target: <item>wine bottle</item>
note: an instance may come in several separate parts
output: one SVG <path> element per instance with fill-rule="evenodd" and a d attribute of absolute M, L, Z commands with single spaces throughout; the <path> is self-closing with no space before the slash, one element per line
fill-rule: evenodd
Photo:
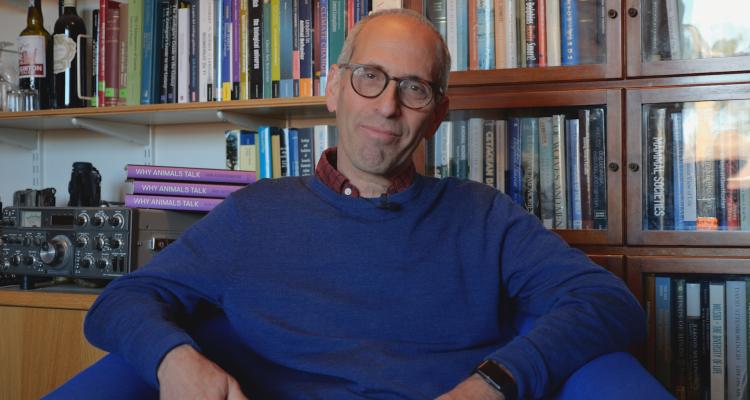
<path fill-rule="evenodd" d="M 44 29 L 41 5 L 41 0 L 29 0 L 29 6 L 27 16 L 27 26 L 20 34 L 18 38 L 19 70 L 19 85 L 21 89 L 36 90 L 39 97 L 39 106 L 43 109 L 54 107 L 53 86 L 53 76 L 51 68 L 52 54 L 52 43 L 50 33 Z"/>
<path fill-rule="evenodd" d="M 86 46 L 77 47 L 78 36 L 86 34 L 84 22 L 76 13 L 76 0 L 64 0 L 64 6 L 63 13 L 55 24 L 53 40 L 54 44 L 54 68 L 55 96 L 57 108 L 63 108 L 82 107 L 86 106 L 86 101 L 78 96 L 78 82 L 79 76 L 77 55 L 79 51 L 82 59 L 81 67 L 85 69 Z M 81 94 L 87 93 L 87 75 L 83 75 Z"/>

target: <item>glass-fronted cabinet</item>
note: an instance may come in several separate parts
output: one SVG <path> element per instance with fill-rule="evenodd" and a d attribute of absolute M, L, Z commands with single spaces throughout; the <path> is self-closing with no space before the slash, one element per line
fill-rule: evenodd
<path fill-rule="evenodd" d="M 440 177 L 452 176 L 484 183 L 501 190 L 529 212 L 537 216 L 547 228 L 559 231 L 570 243 L 601 244 L 621 243 L 621 197 L 618 190 L 621 184 L 620 101 L 619 91 L 587 91 L 513 94 L 507 93 L 490 93 L 465 99 L 460 96 L 453 97 L 453 110 L 425 146 L 424 167 L 425 174 Z"/>
<path fill-rule="evenodd" d="M 452 56 L 452 71 L 458 71 L 451 77 L 453 84 L 462 85 L 501 82 L 571 81 L 585 79 L 617 78 L 622 76 L 621 58 L 621 0 L 560 0 L 550 1 L 514 0 L 484 1 L 480 0 L 473 3 L 476 9 L 469 6 L 465 16 L 455 2 L 443 1 L 428 2 L 427 14 L 445 37 Z M 447 17 L 445 22 L 433 16 L 438 15 L 441 6 L 446 9 Z"/>
<path fill-rule="evenodd" d="M 628 76 L 741 71 L 750 70 L 750 25 L 747 20 L 748 5 L 746 0 L 626 0 L 626 29 L 628 37 Z"/>
<path fill-rule="evenodd" d="M 728 86 L 632 90 L 628 92 L 628 125 L 630 130 L 628 150 L 629 158 L 628 193 L 628 242 L 634 244 L 708 245 L 743 246 L 750 244 L 750 119 L 750 85 L 726 85 Z"/>

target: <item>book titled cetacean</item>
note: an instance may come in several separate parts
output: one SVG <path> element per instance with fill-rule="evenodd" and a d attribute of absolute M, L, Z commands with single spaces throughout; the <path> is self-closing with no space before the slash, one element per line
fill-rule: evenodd
<path fill-rule="evenodd" d="M 135 194 L 158 195 L 196 197 L 225 198 L 231 193 L 245 186 L 243 185 L 209 184 L 194 182 L 149 181 L 141 180 L 133 180 L 126 181 L 126 194 Z"/>
<path fill-rule="evenodd" d="M 139 165 L 127 164 L 126 169 L 128 179 L 161 180 L 200 182 L 231 183 L 234 184 L 248 184 L 256 181 L 256 175 L 255 171 L 249 171 L 214 169 L 143 165 Z"/>

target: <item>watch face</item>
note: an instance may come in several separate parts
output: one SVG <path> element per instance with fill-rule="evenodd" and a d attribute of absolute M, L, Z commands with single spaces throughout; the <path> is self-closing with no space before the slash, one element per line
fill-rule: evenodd
<path fill-rule="evenodd" d="M 517 400 L 517 388 L 515 382 L 509 373 L 492 360 L 486 360 L 476 368 L 476 372 L 492 386 L 501 393 L 503 394 L 506 400 Z"/>

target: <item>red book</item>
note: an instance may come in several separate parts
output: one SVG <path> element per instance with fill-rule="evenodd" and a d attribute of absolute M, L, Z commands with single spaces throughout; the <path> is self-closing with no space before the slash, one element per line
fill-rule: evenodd
<path fill-rule="evenodd" d="M 546 0 L 537 0 L 537 25 L 538 35 L 537 33 L 538 43 L 537 47 L 538 55 L 538 66 L 542 67 L 547 65 L 546 54 L 547 54 L 546 33 Z"/>
<path fill-rule="evenodd" d="M 120 14 L 119 3 L 109 1 L 107 5 L 107 12 L 105 26 L 105 52 L 104 75 L 105 79 L 104 86 L 104 106 L 117 106 L 119 97 L 120 65 Z"/>
<path fill-rule="evenodd" d="M 105 104 L 104 97 L 105 99 L 105 89 L 106 83 L 105 66 L 106 60 L 105 45 L 107 21 L 107 10 L 108 0 L 99 0 L 99 7 L 98 54 L 97 90 L 98 106 L 102 108 Z"/>
<path fill-rule="evenodd" d="M 469 70 L 479 70 L 478 51 L 478 36 L 477 13 L 477 0 L 468 0 L 468 6 L 467 10 L 468 14 L 469 36 L 469 41 L 468 45 L 469 49 Z"/>

